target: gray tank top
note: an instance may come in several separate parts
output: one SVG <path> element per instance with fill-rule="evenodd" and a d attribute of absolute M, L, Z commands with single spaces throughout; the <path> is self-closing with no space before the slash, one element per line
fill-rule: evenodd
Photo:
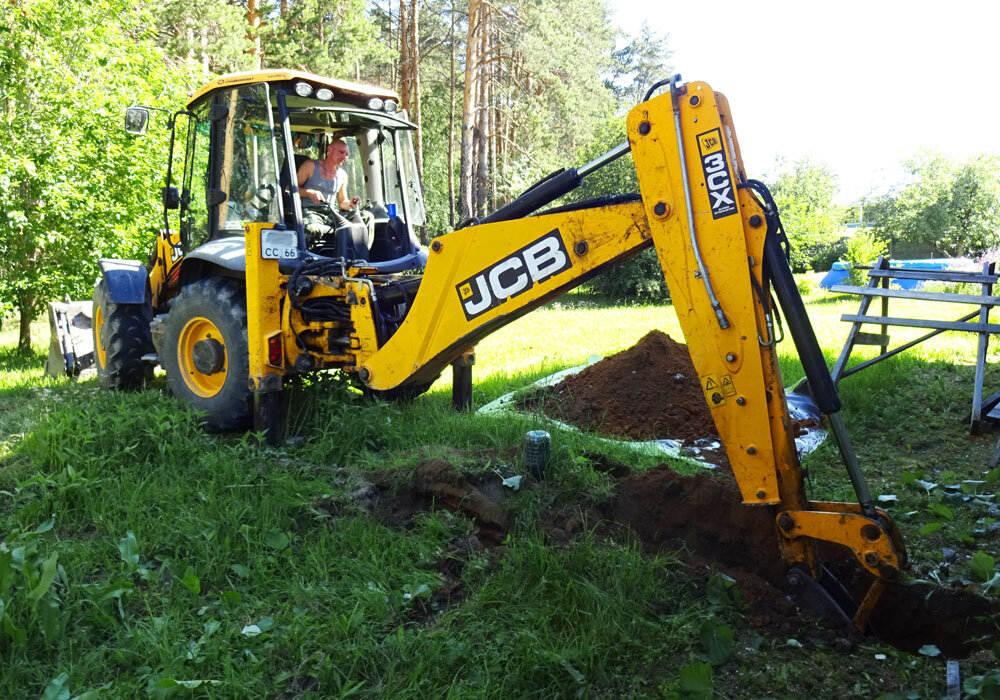
<path fill-rule="evenodd" d="M 303 189 L 315 189 L 322 193 L 328 205 L 336 211 L 338 208 L 336 194 L 346 179 L 346 174 L 342 168 L 337 168 L 334 179 L 328 180 L 322 176 L 320 166 L 320 161 L 314 160 L 315 166 L 314 171 L 303 185 Z"/>

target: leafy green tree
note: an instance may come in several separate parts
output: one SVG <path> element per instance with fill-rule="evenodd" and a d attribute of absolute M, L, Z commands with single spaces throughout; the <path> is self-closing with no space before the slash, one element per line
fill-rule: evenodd
<path fill-rule="evenodd" d="M 121 127 L 124 107 L 136 101 L 154 104 L 172 101 L 174 87 L 184 80 L 172 71 L 152 42 L 152 19 L 123 0 L 95 0 L 77 5 L 53 0 L 15 0 L 0 33 L 0 108 L 0 201 L 5 202 L 0 218 L 0 301 L 18 310 L 20 317 L 19 349 L 26 352 L 30 346 L 29 326 L 47 301 L 68 295 L 89 299 L 101 256 L 138 255 L 158 223 L 155 193 L 162 181 L 164 139 L 132 140 Z"/>
<path fill-rule="evenodd" d="M 609 21 L 607 7 L 599 0 L 584 0 L 568 3 L 551 0 L 524 0 L 520 5 L 519 16 L 524 24 L 510 42 L 514 51 L 523 57 L 522 71 L 530 77 L 532 88 L 515 95 L 508 108 L 512 118 L 520 127 L 515 133 L 521 147 L 537 164 L 536 168 L 519 169 L 532 180 L 539 174 L 569 165 L 580 149 L 590 144 L 596 131 L 611 113 L 614 107 L 612 95 L 600 78 L 609 68 L 614 47 L 614 32 Z M 512 185 L 529 185 L 511 172 Z"/>
<path fill-rule="evenodd" d="M 629 41 L 623 46 L 612 53 L 612 65 L 610 77 L 606 79 L 606 84 L 623 107 L 629 108 L 642 100 L 648 90 L 655 82 L 670 77 L 673 70 L 669 62 L 672 52 L 668 46 L 668 37 L 657 33 L 644 21 L 637 36 L 627 37 Z"/>
<path fill-rule="evenodd" d="M 806 158 L 793 163 L 790 169 L 785 169 L 776 176 L 770 186 L 789 240 L 791 251 L 791 264 L 794 272 L 823 268 L 829 259 L 829 251 L 837 245 L 840 239 L 840 211 L 832 200 L 837 188 L 837 177 L 827 166 L 814 163 Z"/>
<path fill-rule="evenodd" d="M 253 43 L 248 36 L 248 24 L 245 14 L 247 10 L 244 4 L 219 0 L 167 0 L 152 6 L 158 28 L 158 42 L 170 55 L 195 65 L 200 65 L 204 75 L 255 69 L 257 65 L 256 59 L 250 52 Z"/>
<path fill-rule="evenodd" d="M 1000 157 L 983 153 L 960 163 L 951 161 L 940 153 L 923 151 L 903 163 L 913 180 L 895 196 L 888 212 L 877 226 L 881 234 L 896 241 L 931 246 L 936 254 L 950 256 L 978 255 L 1000 246 Z"/>
<path fill-rule="evenodd" d="M 365 0 L 284 0 L 267 14 L 268 19 L 260 29 L 264 67 L 277 68 L 303 68 L 313 73 L 346 79 L 355 79 L 364 67 L 383 58 L 386 47 L 377 42 L 378 30 L 370 15 Z"/>
<path fill-rule="evenodd" d="M 649 249 L 630 259 L 604 271 L 588 283 L 589 289 L 612 300 L 637 302 L 664 301 L 670 296 L 655 250 Z M 580 187 L 566 198 L 574 202 L 601 196 L 634 193 L 640 191 L 632 154 L 628 153 L 588 176 Z M 620 117 L 612 117 L 598 129 L 591 144 L 580 152 L 579 162 L 586 162 L 598 157 L 626 139 L 625 121 Z"/>
<path fill-rule="evenodd" d="M 886 241 L 874 230 L 862 229 L 855 232 L 846 242 L 846 251 L 844 257 L 852 266 L 849 273 L 851 284 L 858 285 L 866 284 L 868 278 L 867 271 L 854 267 L 871 265 L 880 255 L 885 255 L 887 251 Z"/>

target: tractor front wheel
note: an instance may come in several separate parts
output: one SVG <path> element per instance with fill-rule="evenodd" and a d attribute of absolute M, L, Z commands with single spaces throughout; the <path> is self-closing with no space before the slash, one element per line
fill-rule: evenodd
<path fill-rule="evenodd" d="M 249 425 L 252 412 L 252 393 L 248 385 L 249 365 L 246 301 L 243 287 L 237 283 L 216 278 L 208 278 L 186 286 L 173 302 L 165 323 L 163 349 L 163 366 L 166 372 L 168 387 L 172 393 L 204 413 L 205 428 L 218 431 L 246 429 Z"/>
<path fill-rule="evenodd" d="M 102 279 L 96 285 L 93 298 L 93 317 L 92 321 L 95 363 L 100 385 L 105 388 L 128 390 L 141 388 L 152 376 L 153 365 L 142 360 L 143 355 L 154 352 L 150 327 L 152 310 L 149 304 L 120 304 L 111 301 L 106 281 Z"/>

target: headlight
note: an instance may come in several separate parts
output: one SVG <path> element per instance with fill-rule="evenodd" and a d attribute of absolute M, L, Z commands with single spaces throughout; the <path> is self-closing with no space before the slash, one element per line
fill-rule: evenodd
<path fill-rule="evenodd" d="M 375 97 L 370 98 L 367 104 L 368 108 L 372 110 L 381 110 L 384 104 L 382 99 Z"/>
<path fill-rule="evenodd" d="M 396 101 L 392 99 L 387 99 L 384 103 L 384 110 L 387 112 L 394 112 L 398 109 L 398 105 Z"/>
<path fill-rule="evenodd" d="M 313 87 L 309 84 L 305 82 L 297 82 L 294 86 L 294 90 L 296 94 L 302 97 L 309 97 L 313 92 Z"/>
<path fill-rule="evenodd" d="M 328 88 L 321 88 L 316 91 L 316 97 L 321 100 L 327 101 L 333 99 L 334 94 L 332 90 Z"/>

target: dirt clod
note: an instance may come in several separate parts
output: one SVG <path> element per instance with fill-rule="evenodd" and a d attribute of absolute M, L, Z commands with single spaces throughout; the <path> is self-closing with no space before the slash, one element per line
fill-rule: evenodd
<path fill-rule="evenodd" d="M 480 529 L 480 536 L 498 541 L 502 540 L 509 527 L 508 514 L 498 502 L 485 494 L 449 463 L 440 459 L 430 459 L 421 464 L 417 470 L 415 484 L 422 493 L 451 509 L 460 511 L 475 521 Z"/>
<path fill-rule="evenodd" d="M 541 390 L 524 400 L 523 407 L 531 409 L 543 409 L 547 414 L 583 429 L 638 440 L 665 439 L 691 440 L 718 436 L 686 346 L 678 343 L 662 332 L 655 330 L 647 334 L 633 347 L 606 358 L 553 386 Z"/>

